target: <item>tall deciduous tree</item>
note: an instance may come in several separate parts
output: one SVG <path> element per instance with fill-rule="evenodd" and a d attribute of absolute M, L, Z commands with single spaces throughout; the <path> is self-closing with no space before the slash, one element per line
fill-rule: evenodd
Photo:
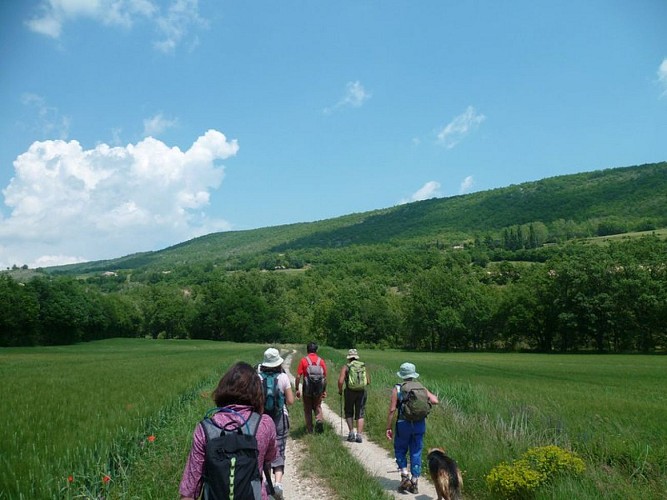
<path fill-rule="evenodd" d="M 0 276 L 0 347 L 33 345 L 38 343 L 39 304 L 36 296 L 31 289 L 22 284 L 16 282 L 8 276 Z"/>

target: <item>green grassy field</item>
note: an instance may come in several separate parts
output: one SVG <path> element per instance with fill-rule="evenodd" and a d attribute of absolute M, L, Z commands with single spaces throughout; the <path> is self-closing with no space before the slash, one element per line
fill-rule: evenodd
<path fill-rule="evenodd" d="M 113 499 L 137 498 L 158 500 L 175 497 L 191 442 L 192 431 L 210 405 L 210 401 L 205 398 L 197 398 L 182 406 L 181 411 L 165 422 L 160 431 L 161 440 L 157 446 L 152 447 L 137 460 L 127 475 L 118 479 L 108 493 L 108 498 Z M 303 479 L 314 478 L 312 480 L 327 483 L 336 496 L 330 500 L 377 500 L 388 498 L 381 488 L 346 451 L 341 440 L 337 436 L 337 431 L 327 426 L 323 434 L 306 434 L 301 402 L 297 402 L 290 410 L 290 439 L 301 440 L 309 454 L 309 459 L 304 461 L 300 474 Z M 332 355 L 337 355 L 336 351 L 328 350 Z M 211 381 L 211 388 L 215 385 L 216 381 Z M 345 484 L 345 488 L 340 488 L 341 484 Z"/>
<path fill-rule="evenodd" d="M 367 414 L 368 428 L 373 438 L 382 444 L 390 389 L 398 380 L 395 373 L 402 361 L 415 362 L 424 384 L 439 397 L 441 404 L 429 415 L 425 447 L 438 446 L 446 448 L 460 463 L 465 472 L 466 491 L 469 498 L 489 498 L 483 479 L 491 468 L 503 461 L 510 462 L 532 447 L 554 444 L 574 451 L 586 461 L 587 471 L 582 479 L 563 478 L 538 493 L 537 498 L 599 499 L 622 498 L 662 499 L 667 488 L 667 428 L 663 422 L 667 413 L 667 358 L 657 356 L 490 354 L 422 354 L 381 351 L 362 352 L 373 371 L 373 382 Z"/>
<path fill-rule="evenodd" d="M 0 498 L 94 497 L 106 490 L 149 448 L 160 444 L 165 423 L 179 417 L 191 400 L 200 400 L 209 408 L 212 404 L 206 392 L 229 364 L 239 359 L 261 360 L 262 346 L 192 341 L 159 341 L 114 339 L 72 346 L 0 349 L 1 406 L 0 447 Z"/>
<path fill-rule="evenodd" d="M 211 404 L 210 392 L 225 369 L 238 359 L 259 363 L 265 346 L 192 341 L 111 340 L 66 347 L 0 350 L 1 401 L 0 460 L 0 498 L 156 498 L 175 498 L 193 428 Z M 466 499 L 490 499 L 483 477 L 500 462 L 510 462 L 532 447 L 553 444 L 575 451 L 587 463 L 584 477 L 563 477 L 537 491 L 537 499 L 662 499 L 667 488 L 667 431 L 663 422 L 667 411 L 667 357 L 653 356 L 492 354 L 432 354 L 361 350 L 362 357 L 369 365 L 373 380 L 367 411 L 367 434 L 378 443 L 390 447 L 384 436 L 389 394 L 401 362 L 414 361 L 423 381 L 442 401 L 429 416 L 425 447 L 444 446 L 464 469 Z M 312 449 L 314 470 L 337 486 L 342 478 L 358 474 L 358 468 L 346 457 L 344 449 L 332 446 L 331 435 L 305 436 L 298 404 L 294 409 L 292 435 Z M 345 491 L 345 498 L 379 498 L 382 494 L 362 475 L 352 483 L 364 489 Z M 320 353 L 329 363 L 333 375 L 344 361 L 344 352 L 322 347 Z"/>
<path fill-rule="evenodd" d="M 585 239 L 592 243 L 601 244 L 605 244 L 611 241 L 618 241 L 626 239 L 643 237 L 644 236 L 650 236 L 654 235 L 661 239 L 667 239 L 667 227 L 653 230 L 636 232 L 632 232 L 603 236 L 598 236 Z"/>

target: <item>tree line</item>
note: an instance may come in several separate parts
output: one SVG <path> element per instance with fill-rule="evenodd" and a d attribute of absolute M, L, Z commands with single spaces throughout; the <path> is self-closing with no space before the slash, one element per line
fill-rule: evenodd
<path fill-rule="evenodd" d="M 667 242 L 653 236 L 600 245 L 576 243 L 536 251 L 525 259 L 527 249 L 494 249 L 482 244 L 456 250 L 433 247 L 358 246 L 318 253 L 317 258 L 305 251 L 292 257 L 303 264 L 299 270 L 260 271 L 258 267 L 270 257 L 263 256 L 253 270 L 234 271 L 209 263 L 178 267 L 168 271 L 140 270 L 101 274 L 83 279 L 44 275 L 21 283 L 6 275 L 0 276 L 0 346 L 67 344 L 112 337 L 189 338 L 251 342 L 304 342 L 311 339 L 336 347 L 360 346 L 384 348 L 394 347 L 430 351 L 524 350 L 542 352 L 663 352 L 667 346 Z M 518 242 L 518 232 L 508 233 L 506 242 Z M 274 262 L 284 262 L 285 255 L 279 255 Z M 526 241 L 533 241 L 529 228 Z"/>

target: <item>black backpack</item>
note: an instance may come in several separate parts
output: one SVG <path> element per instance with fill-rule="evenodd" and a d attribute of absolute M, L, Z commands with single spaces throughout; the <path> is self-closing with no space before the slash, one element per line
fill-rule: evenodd
<path fill-rule="evenodd" d="M 326 385 L 326 379 L 324 375 L 324 370 L 321 364 L 321 358 L 318 357 L 316 363 L 313 363 L 309 356 L 305 356 L 308 364 L 304 378 L 303 385 L 303 394 L 306 396 L 315 397 L 319 396 L 324 392 Z"/>
<path fill-rule="evenodd" d="M 258 466 L 258 450 L 257 441 L 255 437 L 261 418 L 258 413 L 252 412 L 249 418 L 243 422 L 231 421 L 221 427 L 212 420 L 212 415 L 220 411 L 239 415 L 232 410 L 225 408 L 217 408 L 208 412 L 205 418 L 201 422 L 206 438 L 205 455 L 203 473 L 203 500 L 228 500 L 235 499 L 252 500 L 261 500 L 262 479 Z"/>

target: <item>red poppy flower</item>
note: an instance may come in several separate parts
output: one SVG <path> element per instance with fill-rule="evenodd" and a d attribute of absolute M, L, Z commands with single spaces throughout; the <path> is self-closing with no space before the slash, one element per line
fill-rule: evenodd
<path fill-rule="evenodd" d="M 70 483 L 74 482 L 74 478 L 73 475 L 69 475 L 67 479 L 68 483 Z"/>
<path fill-rule="evenodd" d="M 147 437 L 147 440 L 152 443 L 153 442 L 154 442 L 156 438 L 155 437 L 154 435 L 151 435 Z"/>
<path fill-rule="evenodd" d="M 106 476 L 103 476 L 102 480 L 104 484 L 107 484 L 110 480 L 111 479 L 109 475 L 104 475 Z"/>

